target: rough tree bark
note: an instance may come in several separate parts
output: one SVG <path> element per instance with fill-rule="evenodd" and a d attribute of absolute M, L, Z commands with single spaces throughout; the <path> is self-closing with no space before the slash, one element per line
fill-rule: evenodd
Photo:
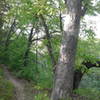
<path fill-rule="evenodd" d="M 60 55 L 58 63 L 56 66 L 55 74 L 54 85 L 51 97 L 51 100 L 59 100 L 64 99 L 64 100 L 70 97 L 72 93 L 73 87 L 73 82 L 74 70 L 73 66 L 74 66 L 76 51 L 77 44 L 79 31 L 80 25 L 81 9 L 82 3 L 81 1 L 83 0 L 65 0 L 67 8 L 68 8 L 66 14 L 66 18 L 64 24 L 64 33 L 62 37 L 61 49 L 60 50 Z"/>

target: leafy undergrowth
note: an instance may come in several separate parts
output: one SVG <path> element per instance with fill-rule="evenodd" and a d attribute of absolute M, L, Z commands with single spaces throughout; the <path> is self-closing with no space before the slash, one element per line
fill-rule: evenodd
<path fill-rule="evenodd" d="M 87 88 L 89 89 L 85 89 L 83 88 L 84 89 L 80 88 L 82 89 L 78 89 L 74 91 L 74 93 L 71 98 L 67 99 L 61 99 L 64 100 L 100 100 L 100 91 L 98 91 L 94 89 L 91 89 Z M 35 96 L 35 100 L 50 100 L 50 95 L 48 95 L 48 92 L 44 91 L 46 92 L 41 92 L 36 94 Z"/>
<path fill-rule="evenodd" d="M 78 96 L 85 99 L 81 99 L 83 100 L 100 100 L 100 91 L 96 90 L 98 89 L 92 88 L 80 88 L 74 91 L 77 95 L 80 95 Z M 79 98 L 79 100 L 80 100 L 80 99 Z"/>
<path fill-rule="evenodd" d="M 35 100 L 50 100 L 47 94 L 48 93 L 40 93 L 35 96 Z"/>
<path fill-rule="evenodd" d="M 25 89 L 25 94 L 30 97 L 27 98 L 31 98 L 26 100 L 50 100 L 51 88 L 45 88 L 39 84 L 33 86 L 33 83 L 30 84 L 29 82 L 26 86 L 25 84 L 25 88 L 24 91 Z M 0 100 L 15 100 L 14 95 L 14 87 L 8 80 L 4 79 L 4 77 L 2 69 L 0 67 Z M 94 89 L 79 89 L 75 91 L 74 90 L 75 94 L 73 95 L 73 99 L 68 99 L 71 100 L 100 100 L 99 93 L 100 95 L 100 92 Z"/>
<path fill-rule="evenodd" d="M 0 100 L 14 100 L 14 88 L 13 84 L 9 82 L 9 81 L 4 78 L 3 72 L 1 68 L 0 69 Z"/>

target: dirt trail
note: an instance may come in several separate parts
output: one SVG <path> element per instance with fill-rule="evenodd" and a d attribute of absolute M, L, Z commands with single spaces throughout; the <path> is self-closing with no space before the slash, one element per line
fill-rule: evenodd
<path fill-rule="evenodd" d="M 34 95 L 35 94 L 39 93 L 40 92 L 42 91 L 34 91 L 34 93 L 33 95 L 33 89 L 27 81 L 20 79 L 19 79 L 12 75 L 12 73 L 8 70 L 6 66 L 2 65 L 1 64 L 2 68 L 3 66 L 4 74 L 6 78 L 7 79 L 11 82 L 12 82 L 15 88 L 15 99 L 13 100 L 34 100 Z M 73 100 L 88 100 L 90 99 L 86 99 L 85 97 L 83 97 L 77 95 L 73 95 Z"/>
<path fill-rule="evenodd" d="M 2 65 L 4 70 L 4 74 L 6 78 L 10 81 L 11 81 L 15 88 L 15 98 L 16 96 L 15 100 L 33 100 L 33 95 L 30 87 L 28 87 L 27 82 L 23 80 L 21 80 L 12 75 L 11 72 L 9 72 L 6 66 Z"/>

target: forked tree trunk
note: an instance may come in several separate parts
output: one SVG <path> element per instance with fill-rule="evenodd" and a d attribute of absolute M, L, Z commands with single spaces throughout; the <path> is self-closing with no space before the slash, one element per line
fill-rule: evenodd
<path fill-rule="evenodd" d="M 60 55 L 58 63 L 56 66 L 55 74 L 54 85 L 52 93 L 51 100 L 61 100 L 65 99 L 64 100 L 68 99 L 71 95 L 73 88 L 73 82 L 74 70 L 74 66 L 76 51 L 78 37 L 80 25 L 81 9 L 81 1 L 83 0 L 66 0 L 66 5 L 68 9 L 67 10 L 66 16 L 67 16 L 64 23 L 64 33 L 62 37 L 61 49 L 60 50 Z"/>

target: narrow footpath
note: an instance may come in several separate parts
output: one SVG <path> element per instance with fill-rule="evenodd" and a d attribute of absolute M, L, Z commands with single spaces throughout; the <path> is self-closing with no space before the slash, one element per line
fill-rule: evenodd
<path fill-rule="evenodd" d="M 10 73 L 9 71 L 5 65 L 2 65 L 4 72 L 4 74 L 7 80 L 8 80 L 14 85 L 15 89 L 15 100 L 34 100 L 34 98 L 32 90 L 30 87 L 28 87 L 29 85 L 27 84 L 29 83 L 24 80 L 20 79 L 19 79 L 12 75 L 11 71 Z"/>

